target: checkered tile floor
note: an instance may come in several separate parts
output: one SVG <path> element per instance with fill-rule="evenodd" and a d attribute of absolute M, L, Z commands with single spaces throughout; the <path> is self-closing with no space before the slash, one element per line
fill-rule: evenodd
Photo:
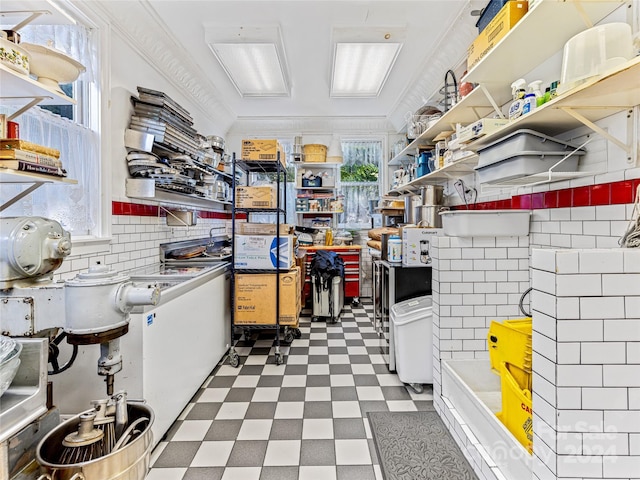
<path fill-rule="evenodd" d="M 241 357 L 241 366 L 235 369 L 226 363 L 216 368 L 152 454 L 152 468 L 146 480 L 369 480 L 382 479 L 367 417 L 367 411 L 401 411 L 426 409 L 432 397 L 431 389 L 417 395 L 401 383 L 395 374 L 389 372 L 379 349 L 379 341 L 371 321 L 373 306 L 365 303 L 359 307 L 345 306 L 339 323 L 310 322 L 310 311 L 304 310 L 300 322 L 301 338 L 280 348 L 286 358 L 283 365 L 275 365 L 273 353 L 273 332 L 257 330 L 248 341 L 239 341 L 237 350 Z"/>

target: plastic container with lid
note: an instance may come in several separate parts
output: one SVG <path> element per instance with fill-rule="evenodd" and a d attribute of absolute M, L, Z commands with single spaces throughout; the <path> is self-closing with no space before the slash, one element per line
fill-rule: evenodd
<path fill-rule="evenodd" d="M 576 87 L 594 77 L 600 76 L 633 58 L 633 45 L 632 30 L 629 24 L 621 22 L 614 22 L 593 27 L 579 33 L 567 41 L 564 47 L 560 83 L 557 94 L 561 94 Z"/>
<path fill-rule="evenodd" d="M 433 382 L 433 343 L 432 334 L 433 330 L 432 319 L 432 296 L 428 295 L 399 302 L 392 306 L 390 314 L 392 335 L 394 344 L 395 365 L 398 376 L 401 381 L 408 384 L 419 392 L 421 384 L 429 384 Z"/>
<path fill-rule="evenodd" d="M 402 242 L 401 238 L 397 235 L 391 235 L 387 243 L 387 258 L 389 262 L 398 263 L 402 262 Z"/>

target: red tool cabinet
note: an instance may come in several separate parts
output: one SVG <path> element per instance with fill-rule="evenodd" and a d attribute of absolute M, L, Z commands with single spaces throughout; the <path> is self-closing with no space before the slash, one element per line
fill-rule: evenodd
<path fill-rule="evenodd" d="M 360 298 L 360 274 L 361 252 L 362 247 L 357 245 L 353 246 L 322 246 L 302 247 L 306 253 L 305 261 L 306 269 L 303 297 L 305 302 L 310 297 L 311 291 L 311 278 L 309 274 L 311 262 L 316 251 L 321 250 L 330 250 L 340 255 L 344 262 L 345 270 L 345 298 Z"/>

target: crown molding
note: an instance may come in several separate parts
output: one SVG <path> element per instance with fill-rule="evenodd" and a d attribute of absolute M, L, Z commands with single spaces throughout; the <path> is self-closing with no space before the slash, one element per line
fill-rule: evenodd
<path fill-rule="evenodd" d="M 128 1 L 123 9 L 123 3 L 115 1 L 103 2 L 87 2 L 86 5 L 95 10 L 100 10 L 102 14 L 108 18 L 112 29 L 122 36 L 141 57 L 145 58 L 155 70 L 178 90 L 191 99 L 194 106 L 214 125 L 226 132 L 235 121 L 236 116 L 227 105 L 220 101 L 221 96 L 206 74 L 194 60 L 183 49 L 179 48 L 180 41 L 171 34 L 171 28 L 162 21 L 147 0 Z"/>

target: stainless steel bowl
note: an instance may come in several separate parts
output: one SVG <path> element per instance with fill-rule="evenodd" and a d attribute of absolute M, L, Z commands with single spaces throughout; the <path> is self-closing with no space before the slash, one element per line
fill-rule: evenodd
<path fill-rule="evenodd" d="M 85 462 L 67 465 L 58 463 L 63 447 L 62 442 L 67 434 L 77 431 L 81 413 L 64 422 L 47 434 L 39 443 L 36 452 L 36 459 L 46 472 L 37 479 L 40 480 L 142 480 L 146 477 L 150 464 L 150 454 L 153 447 L 153 436 L 151 428 L 154 420 L 153 410 L 145 404 L 136 402 L 128 402 L 128 416 L 129 424 L 141 418 L 145 417 L 149 419 L 145 424 L 144 430 L 131 442 L 107 455 Z"/>

